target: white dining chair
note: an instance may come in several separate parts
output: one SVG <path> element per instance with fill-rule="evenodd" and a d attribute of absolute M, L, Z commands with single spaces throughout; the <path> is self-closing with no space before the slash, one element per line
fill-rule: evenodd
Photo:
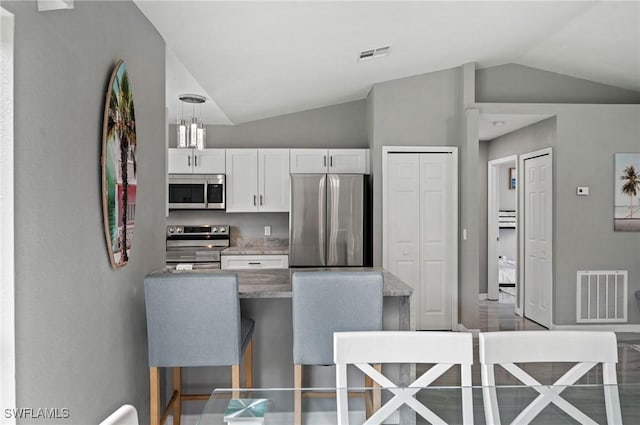
<path fill-rule="evenodd" d="M 119 408 L 99 424 L 102 425 L 137 425 L 139 424 L 137 411 L 135 407 L 129 404 L 125 404 Z"/>
<path fill-rule="evenodd" d="M 616 364 L 618 360 L 616 336 L 614 332 L 580 331 L 517 331 L 512 332 L 492 332 L 479 334 L 479 353 L 486 423 L 500 425 L 499 403 L 496 390 L 495 365 L 499 365 L 525 385 L 532 387 L 540 394 L 513 420 L 513 424 L 528 424 L 546 407 L 552 403 L 583 425 L 596 425 L 595 421 L 559 395 L 566 387 L 574 384 L 597 364 L 602 364 L 602 370 L 607 422 L 612 425 L 618 425 L 622 423 L 616 375 Z M 551 385 L 544 385 L 514 363 L 577 363 Z"/>
<path fill-rule="evenodd" d="M 349 425 L 349 413 L 347 391 L 347 365 L 352 364 L 370 377 L 382 387 L 389 390 L 394 396 L 369 418 L 363 425 L 380 424 L 390 415 L 404 404 L 409 406 L 429 422 L 436 424 L 445 424 L 444 420 L 414 397 L 422 388 L 428 386 L 454 365 L 460 365 L 461 375 L 463 424 L 473 424 L 473 412 L 471 366 L 473 362 L 472 333 L 444 332 L 383 331 L 377 332 L 334 332 L 334 360 L 336 367 L 338 425 Z M 419 363 L 433 364 L 434 365 L 407 387 L 399 387 L 387 377 L 377 370 L 371 364 L 386 364 Z"/>

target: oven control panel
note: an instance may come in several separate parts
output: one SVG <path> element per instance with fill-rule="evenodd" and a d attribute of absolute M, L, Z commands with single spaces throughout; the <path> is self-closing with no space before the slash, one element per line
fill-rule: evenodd
<path fill-rule="evenodd" d="M 167 228 L 167 236 L 180 235 L 201 236 L 211 236 L 215 235 L 222 236 L 229 236 L 229 225 L 198 225 L 194 226 L 172 225 L 168 225 Z"/>

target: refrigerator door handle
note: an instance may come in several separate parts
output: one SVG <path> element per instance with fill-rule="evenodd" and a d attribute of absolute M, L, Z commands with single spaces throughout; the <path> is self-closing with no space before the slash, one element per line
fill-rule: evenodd
<path fill-rule="evenodd" d="M 325 175 L 320 179 L 319 196 L 319 205 L 318 225 L 320 237 L 319 238 L 319 243 L 320 261 L 323 266 L 327 266 L 326 249 L 327 237 L 326 233 L 327 201 L 327 175 Z"/>

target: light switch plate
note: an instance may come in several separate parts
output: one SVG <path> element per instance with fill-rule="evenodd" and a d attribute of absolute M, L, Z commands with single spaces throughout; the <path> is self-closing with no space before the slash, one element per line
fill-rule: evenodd
<path fill-rule="evenodd" d="M 588 196 L 589 194 L 589 187 L 577 187 L 577 195 L 580 196 Z"/>
<path fill-rule="evenodd" d="M 271 226 L 269 225 L 265 226 L 264 227 L 264 235 L 267 236 L 271 236 Z"/>

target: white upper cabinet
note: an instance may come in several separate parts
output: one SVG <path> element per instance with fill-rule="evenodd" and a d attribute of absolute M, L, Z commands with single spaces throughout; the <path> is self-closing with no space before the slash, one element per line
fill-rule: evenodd
<path fill-rule="evenodd" d="M 226 212 L 289 212 L 290 187 L 289 178 L 289 149 L 226 149 Z"/>
<path fill-rule="evenodd" d="M 196 149 L 180 148 L 168 148 L 168 174 L 225 174 L 225 149 L 204 149 L 200 150 Z"/>
<path fill-rule="evenodd" d="M 329 173 L 342 173 L 365 174 L 369 174 L 369 149 L 331 149 L 328 151 L 329 161 Z"/>
<path fill-rule="evenodd" d="M 258 149 L 258 190 L 259 194 L 258 205 L 258 210 L 266 212 L 285 212 L 289 211 L 290 204 L 289 149 Z"/>
<path fill-rule="evenodd" d="M 326 173 L 328 169 L 328 149 L 290 149 L 290 170 L 292 174 L 299 173 Z"/>
<path fill-rule="evenodd" d="M 290 165 L 292 174 L 299 173 L 332 173 L 355 174 L 369 174 L 369 149 L 290 149 Z"/>

